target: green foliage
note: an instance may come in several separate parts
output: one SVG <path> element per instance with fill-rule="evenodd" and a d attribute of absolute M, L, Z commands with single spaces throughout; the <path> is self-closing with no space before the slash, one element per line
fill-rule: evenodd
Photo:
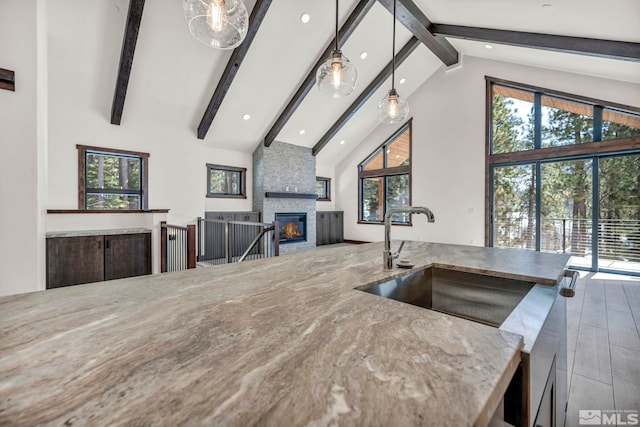
<path fill-rule="evenodd" d="M 541 223 L 541 250 L 570 252 L 574 255 L 586 256 L 590 252 L 593 179 L 593 161 L 588 158 L 568 161 L 546 162 L 542 164 Z M 601 158 L 599 162 L 599 224 L 599 239 L 600 255 L 610 259 L 632 259 L 640 262 L 640 155 L 632 155 Z M 535 164 L 499 167 L 494 169 L 494 246 L 531 248 L 535 240 Z M 534 115 L 530 113 L 525 124 L 510 99 L 495 95 L 493 106 L 493 153 L 502 153 L 519 151 L 533 147 Z M 589 143 L 593 141 L 594 121 L 591 117 L 551 108 L 543 108 L 542 146 L 556 146 Z M 602 128 L 602 140 L 626 138 L 640 135 L 640 129 L 605 121 Z"/>
<path fill-rule="evenodd" d="M 240 188 L 241 172 L 237 171 L 224 170 L 220 169 L 212 169 L 210 171 L 209 193 L 215 194 L 234 195 L 238 195 L 241 193 Z"/>
<path fill-rule="evenodd" d="M 120 194 L 111 192 L 107 194 L 103 190 L 128 190 L 139 191 L 141 187 L 141 158 L 125 157 L 88 152 L 86 156 L 86 209 L 141 209 L 140 195 Z"/>

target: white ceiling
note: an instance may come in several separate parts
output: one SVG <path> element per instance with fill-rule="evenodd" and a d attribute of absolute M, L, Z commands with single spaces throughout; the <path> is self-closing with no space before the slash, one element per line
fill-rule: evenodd
<path fill-rule="evenodd" d="M 203 143 L 209 146 L 246 152 L 251 152 L 258 146 L 332 37 L 334 30 L 334 2 L 327 0 L 274 0 Z M 173 121 L 177 127 L 191 129 L 195 141 L 197 126 L 232 52 L 208 48 L 190 36 L 183 16 L 181 0 L 146 1 L 121 125 L 134 122 Z M 640 42 L 640 0 L 612 0 L 605 3 L 599 0 L 414 0 L 432 22 L 492 28 Z M 73 46 L 74 67 L 82 67 L 95 78 L 96 94 L 112 97 L 128 6 L 128 0 L 111 0 L 107 2 L 79 2 L 75 0 L 53 0 L 48 3 L 48 27 L 50 44 Z M 376 3 L 343 48 L 345 54 L 358 68 L 358 82 L 355 92 L 346 98 L 334 99 L 323 96 L 314 88 L 275 139 L 312 148 L 391 58 L 391 15 Z M 461 54 L 640 83 L 640 63 L 599 58 L 499 45 L 488 51 L 482 43 L 449 39 Z M 388 80 L 321 152 L 323 158 L 342 158 L 376 127 L 376 105 L 390 87 Z M 397 71 L 396 86 L 401 96 L 408 97 L 443 65 L 428 49 L 420 45 Z M 342 25 L 358 0 L 341 0 L 339 16 Z M 412 35 L 401 25 L 397 26 L 397 51 Z M 312 17 L 308 25 L 300 22 L 300 14 L 307 12 Z M 256 0 L 244 0 L 249 11 Z M 362 51 L 369 53 L 365 60 L 359 59 Z M 249 121 L 242 120 L 244 113 L 252 116 Z M 406 84 L 399 84 L 400 78 L 406 78 Z"/>

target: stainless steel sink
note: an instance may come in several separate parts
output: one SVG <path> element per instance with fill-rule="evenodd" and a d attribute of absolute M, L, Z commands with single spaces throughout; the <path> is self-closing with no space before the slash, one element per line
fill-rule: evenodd
<path fill-rule="evenodd" d="M 504 420 L 514 426 L 531 427 L 535 425 L 564 426 L 567 391 L 567 344 L 566 301 L 564 296 L 573 296 L 576 274 L 571 272 L 554 286 L 541 285 L 536 283 L 433 267 L 426 269 L 411 271 L 405 275 L 374 286 L 359 287 L 361 291 L 482 323 L 523 336 L 524 346 L 521 365 L 512 379 L 503 402 Z"/>
<path fill-rule="evenodd" d="M 369 293 L 414 305 L 442 312 L 498 327 L 503 323 L 524 297 L 533 287 L 535 283 L 438 268 L 431 268 L 412 272 L 406 275 L 362 290 Z"/>

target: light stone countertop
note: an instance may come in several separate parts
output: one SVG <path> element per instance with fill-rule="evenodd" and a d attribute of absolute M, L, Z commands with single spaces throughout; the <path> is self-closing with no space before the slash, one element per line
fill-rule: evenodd
<path fill-rule="evenodd" d="M 123 228 L 121 229 L 114 229 L 92 230 L 83 230 L 61 231 L 51 231 L 46 233 L 46 238 L 65 237 L 81 237 L 85 236 L 108 235 L 134 234 L 145 233 L 151 233 L 151 230 L 146 228 Z"/>
<path fill-rule="evenodd" d="M 382 242 L 363 245 L 290 253 L 277 258 L 76 286 L 0 298 L 0 425 L 215 425 L 320 426 L 331 425 L 388 426 L 486 426 L 520 360 L 521 337 L 495 328 L 354 290 L 408 273 L 404 270 L 382 271 Z M 555 284 L 569 257 L 538 253 L 407 241 L 402 256 L 414 260 L 417 269 L 433 265 Z"/>

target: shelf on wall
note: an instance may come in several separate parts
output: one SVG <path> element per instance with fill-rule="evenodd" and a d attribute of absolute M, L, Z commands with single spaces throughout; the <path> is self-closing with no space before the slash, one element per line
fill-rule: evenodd
<path fill-rule="evenodd" d="M 308 199 L 317 199 L 317 195 L 314 193 L 308 193 L 286 192 L 265 192 L 265 198 L 285 198 Z"/>

